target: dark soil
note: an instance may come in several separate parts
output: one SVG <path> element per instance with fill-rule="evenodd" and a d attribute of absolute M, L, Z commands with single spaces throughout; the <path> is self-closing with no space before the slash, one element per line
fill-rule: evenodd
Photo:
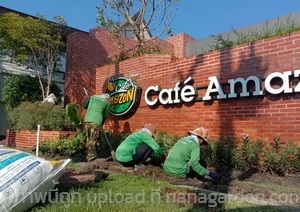
<path fill-rule="evenodd" d="M 276 204 L 283 197 L 279 195 L 282 192 L 289 195 L 293 194 L 294 196 L 292 200 L 288 199 L 290 201 L 285 201 L 283 205 L 288 205 L 300 208 L 300 174 L 289 175 L 285 176 L 280 176 L 273 174 L 258 172 L 254 170 L 243 172 L 238 171 L 224 172 L 220 181 L 214 181 L 207 177 L 200 179 L 195 178 L 181 179 L 167 175 L 164 171 L 162 167 L 158 166 L 149 165 L 138 170 L 123 167 L 118 163 L 109 158 L 107 159 L 102 158 L 86 163 L 86 167 L 82 170 L 76 170 L 67 169 L 61 179 L 61 183 L 70 184 L 73 178 L 73 185 L 78 185 L 78 181 L 82 183 L 99 181 L 100 178 L 106 179 L 102 175 L 97 177 L 94 173 L 96 170 L 104 172 L 110 171 L 114 172 L 138 175 L 148 178 L 170 182 L 172 184 L 183 186 L 193 190 L 206 190 L 239 196 L 248 195 L 260 195 L 260 200 Z M 285 188 L 284 192 L 281 188 Z"/>

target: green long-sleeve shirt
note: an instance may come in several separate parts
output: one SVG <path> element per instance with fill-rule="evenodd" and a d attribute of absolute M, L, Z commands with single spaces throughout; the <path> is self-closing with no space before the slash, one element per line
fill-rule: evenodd
<path fill-rule="evenodd" d="M 201 166 L 199 162 L 200 158 L 200 145 L 195 140 L 195 139 L 190 136 L 181 139 L 175 144 L 169 152 L 169 153 L 164 163 L 163 167 L 167 174 L 178 177 L 179 178 L 185 178 L 187 173 L 190 171 L 190 167 L 201 176 L 207 174 L 207 170 L 202 166 Z"/>
<path fill-rule="evenodd" d="M 147 133 L 140 130 L 128 136 L 118 147 L 116 151 L 116 159 L 120 162 L 128 162 L 132 160 L 132 156 L 136 153 L 136 147 L 140 146 L 143 142 L 150 146 L 153 150 L 154 151 L 152 155 L 154 157 L 161 155 L 165 154 L 164 153 L 162 149 L 156 142 L 151 135 L 147 134 Z"/>
<path fill-rule="evenodd" d="M 84 102 L 84 108 L 88 110 L 87 111 L 84 122 L 88 122 L 93 123 L 101 126 L 109 115 L 110 102 L 108 100 L 101 97 L 97 95 L 94 95 Z"/>

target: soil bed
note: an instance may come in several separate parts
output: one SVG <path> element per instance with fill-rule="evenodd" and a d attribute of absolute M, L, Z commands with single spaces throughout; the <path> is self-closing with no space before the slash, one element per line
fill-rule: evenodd
<path fill-rule="evenodd" d="M 232 195 L 236 197 L 241 198 L 247 201 L 244 197 L 251 197 L 253 203 L 266 203 L 270 205 L 277 205 L 292 206 L 292 208 L 300 208 L 300 175 L 298 174 L 284 176 L 284 177 L 267 173 L 256 172 L 252 170 L 245 172 L 235 171 L 223 173 L 222 179 L 218 182 L 212 181 L 209 177 L 205 177 L 202 179 L 180 179 L 167 175 L 161 167 L 149 165 L 139 170 L 134 170 L 131 168 L 126 168 L 108 158 L 101 158 L 84 164 L 82 169 L 78 170 L 68 168 L 61 178 L 60 183 L 64 184 L 73 184 L 71 182 L 75 182 L 74 185 L 79 183 L 94 182 L 96 178 L 98 182 L 101 177 L 105 178 L 107 177 L 102 175 L 98 178 L 94 175 L 95 170 L 105 172 L 109 171 L 114 172 L 138 175 L 155 180 L 161 180 L 166 181 L 172 184 L 183 186 L 193 190 L 220 192 L 228 195 Z"/>

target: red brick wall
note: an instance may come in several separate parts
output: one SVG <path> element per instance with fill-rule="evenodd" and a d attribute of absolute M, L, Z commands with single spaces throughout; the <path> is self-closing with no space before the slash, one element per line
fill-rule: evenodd
<path fill-rule="evenodd" d="M 298 141 L 300 122 L 300 102 L 297 95 L 290 97 L 282 96 L 245 98 L 226 100 L 220 100 L 179 105 L 153 107 L 148 107 L 144 100 L 144 93 L 145 89 L 152 85 L 160 85 L 164 88 L 173 88 L 177 81 L 186 79 L 189 75 L 194 78 L 196 86 L 208 86 L 208 76 L 219 76 L 221 82 L 227 82 L 229 78 L 246 77 L 253 75 L 264 78 L 271 73 L 277 71 L 281 72 L 291 70 L 300 69 L 300 31 L 290 36 L 284 36 L 268 39 L 250 44 L 240 45 L 224 51 L 216 51 L 178 60 L 174 62 L 169 62 L 154 66 L 146 66 L 148 58 L 142 57 L 122 62 L 118 66 L 118 73 L 121 73 L 128 77 L 134 75 L 138 83 L 143 88 L 142 99 L 139 109 L 133 116 L 124 120 L 119 120 L 113 117 L 110 118 L 107 123 L 110 128 L 116 130 L 123 130 L 126 121 L 128 122 L 132 131 L 140 127 L 146 122 L 152 122 L 160 129 L 165 130 L 172 134 L 181 134 L 200 125 L 206 126 L 209 129 L 211 138 L 217 138 L 223 133 L 234 137 L 241 138 L 243 133 L 248 133 L 251 139 L 262 139 L 268 141 L 274 136 L 280 136 L 285 140 L 293 139 Z M 107 66 L 97 69 L 96 81 L 100 84 L 106 80 L 109 75 L 113 75 L 115 66 Z M 204 96 L 206 89 L 198 91 L 199 96 Z M 154 55 L 152 57 L 160 60 L 162 56 Z M 99 88 L 97 83 L 96 90 Z"/>
<path fill-rule="evenodd" d="M 254 75 L 260 78 L 264 78 L 271 73 L 300 69 L 300 31 L 293 34 L 266 39 L 233 47 L 222 51 L 213 51 L 186 58 L 176 59 L 169 55 L 146 55 L 136 58 L 129 59 L 118 64 L 102 66 L 95 69 L 96 76 L 88 78 L 94 85 L 97 93 L 105 89 L 107 78 L 112 75 L 121 75 L 131 78 L 135 78 L 137 82 L 142 88 L 142 97 L 140 105 L 136 112 L 127 117 L 117 118 L 111 115 L 107 121 L 105 127 L 114 130 L 123 131 L 124 129 L 134 131 L 147 122 L 151 122 L 156 125 L 159 130 L 164 130 L 171 134 L 181 135 L 192 129 L 202 125 L 209 129 L 210 137 L 216 139 L 223 134 L 241 139 L 243 133 L 248 133 L 251 140 L 260 139 L 267 141 L 272 140 L 273 136 L 280 136 L 282 140 L 294 140 L 299 142 L 300 113 L 300 105 L 299 94 L 243 98 L 198 102 L 165 106 L 149 107 L 144 100 L 145 90 L 152 85 L 159 85 L 163 88 L 173 88 L 176 82 L 183 80 L 190 76 L 195 80 L 194 86 L 204 87 L 197 91 L 200 97 L 204 96 L 209 83 L 208 76 L 218 76 L 221 82 L 225 83 L 229 79 Z"/>
<path fill-rule="evenodd" d="M 137 42 L 136 40 L 124 37 L 120 35 L 117 39 L 112 39 L 108 30 L 101 27 L 96 27 L 91 29 L 89 33 L 76 32 L 69 35 L 67 41 L 67 58 L 65 84 L 65 102 L 71 102 L 82 103 L 84 100 L 84 92 L 83 87 L 85 87 L 90 95 L 91 94 L 95 93 L 95 75 L 96 68 L 105 65 L 112 59 L 119 55 L 121 51 L 118 47 L 118 42 L 125 45 L 123 50 L 126 54 L 130 55 L 135 49 Z M 173 50 L 173 45 L 162 40 L 150 41 L 150 43 L 160 46 L 162 50 L 172 54 Z M 101 89 L 100 93 L 103 93 Z"/>
<path fill-rule="evenodd" d="M 174 45 L 174 56 L 178 58 L 182 58 L 187 56 L 186 46 L 188 42 L 195 41 L 196 39 L 184 33 L 180 33 L 167 38 L 166 41 Z"/>
<path fill-rule="evenodd" d="M 14 147 L 31 148 L 36 145 L 37 137 L 37 131 L 22 130 L 20 131 L 6 130 L 6 135 L 5 146 Z M 73 135 L 77 133 L 76 131 L 55 131 L 41 130 L 40 133 L 40 142 L 48 138 L 49 139 L 55 139 L 59 137 L 60 136 L 68 134 Z"/>

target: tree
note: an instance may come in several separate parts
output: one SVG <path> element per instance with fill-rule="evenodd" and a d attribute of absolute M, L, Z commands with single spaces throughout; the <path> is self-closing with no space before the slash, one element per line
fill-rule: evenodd
<path fill-rule="evenodd" d="M 23 17 L 15 13 L 7 13 L 0 15 L 0 56 L 4 57 L 12 62 L 26 67 L 33 70 L 38 78 L 43 100 L 51 93 L 50 84 L 51 86 L 53 72 L 57 70 L 60 59 L 65 56 L 65 47 L 61 35 L 62 31 L 66 24 L 62 17 L 58 16 L 54 17 L 55 22 L 51 22 L 46 20 L 45 16 L 40 16 L 35 19 L 31 17 Z M 47 82 L 45 85 L 42 81 L 44 73 Z"/>
<path fill-rule="evenodd" d="M 156 39 L 165 33 L 172 34 L 170 26 L 173 18 L 174 5 L 180 0 L 137 0 L 133 1 L 127 0 L 103 0 L 102 6 L 97 7 L 98 11 L 96 12 L 98 13 L 97 22 L 102 26 L 117 34 L 125 31 L 133 33 L 138 41 L 140 46 L 144 46 L 146 42 L 151 40 Z M 144 33 L 148 31 L 153 32 L 157 32 L 157 35 L 150 38 L 147 38 Z"/>

